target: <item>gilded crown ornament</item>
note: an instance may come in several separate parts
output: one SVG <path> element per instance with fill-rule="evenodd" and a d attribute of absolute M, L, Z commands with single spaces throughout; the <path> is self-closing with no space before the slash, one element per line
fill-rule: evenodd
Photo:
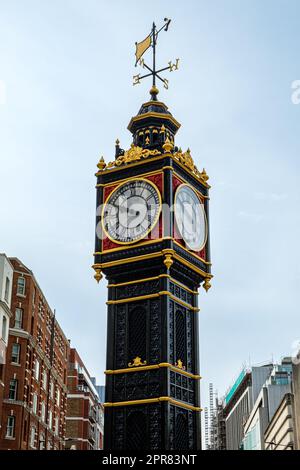
<path fill-rule="evenodd" d="M 203 170 L 202 172 L 199 171 L 194 162 L 193 158 L 192 158 L 190 149 L 188 148 L 186 152 L 183 152 L 179 147 L 179 150 L 173 154 L 174 159 L 178 161 L 186 167 L 196 178 L 200 179 L 203 183 L 209 187 L 210 186 L 206 183 L 209 178 L 204 169 Z"/>
<path fill-rule="evenodd" d="M 181 359 L 178 359 L 178 360 L 175 364 L 176 367 L 180 369 L 185 370 L 185 365 L 184 367 L 183 363 Z"/>
<path fill-rule="evenodd" d="M 142 361 L 142 359 L 141 358 L 137 356 L 137 357 L 133 359 L 133 362 L 128 363 L 128 366 L 131 367 L 136 367 L 143 366 L 147 364 L 147 361 Z"/>

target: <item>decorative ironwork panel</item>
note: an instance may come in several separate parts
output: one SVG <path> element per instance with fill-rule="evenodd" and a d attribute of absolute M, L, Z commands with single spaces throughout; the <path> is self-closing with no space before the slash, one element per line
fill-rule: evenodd
<path fill-rule="evenodd" d="M 186 365 L 187 371 L 192 372 L 194 367 L 193 366 L 193 359 L 194 355 L 193 348 L 193 322 L 192 315 L 196 314 L 191 312 L 192 311 L 187 310 L 186 313 L 186 335 L 187 355 L 187 360 Z"/>
<path fill-rule="evenodd" d="M 181 309 L 177 308 L 175 312 L 175 345 L 176 351 L 175 355 L 176 361 L 181 360 L 184 365 L 186 365 L 186 323 L 185 312 Z"/>
<path fill-rule="evenodd" d="M 162 448 L 161 438 L 162 434 L 162 408 L 161 404 L 152 404 L 143 406 L 135 407 L 130 406 L 119 409 L 115 409 L 113 412 L 113 449 L 118 450 L 137 450 L 141 451 L 146 450 L 157 450 Z"/>
<path fill-rule="evenodd" d="M 139 305 L 130 309 L 128 315 L 128 324 L 129 328 L 128 337 L 128 356 L 129 360 L 133 360 L 134 358 L 139 357 L 143 360 L 146 358 L 147 352 L 147 314 L 146 309 Z"/>
<path fill-rule="evenodd" d="M 133 411 L 129 411 L 127 416 L 126 429 L 126 450 L 146 450 L 147 446 L 148 437 L 147 422 L 147 415 L 143 409 L 136 409 Z"/>
<path fill-rule="evenodd" d="M 160 301 L 156 299 L 152 299 L 150 302 L 150 334 L 149 357 L 149 364 L 158 364 L 161 360 L 161 320 Z"/>
<path fill-rule="evenodd" d="M 196 417 L 195 413 L 191 411 L 188 411 L 188 437 L 189 449 L 194 449 L 196 445 L 196 438 L 195 440 L 196 432 L 195 434 L 196 421 L 195 417 Z"/>
<path fill-rule="evenodd" d="M 149 281 L 142 283 L 142 282 L 120 286 L 115 288 L 115 295 L 117 300 L 145 295 L 148 295 L 153 293 L 157 293 L 159 290 L 159 279 L 154 279 L 156 280 Z"/>
<path fill-rule="evenodd" d="M 188 436 L 188 422 L 187 411 L 185 410 L 180 410 L 180 412 L 177 408 L 176 412 L 175 425 L 176 430 L 175 433 L 175 449 L 178 450 L 184 450 L 182 451 L 189 449 Z"/>
<path fill-rule="evenodd" d="M 174 351 L 174 344 L 175 340 L 174 329 L 174 301 L 170 299 L 169 302 L 169 361 L 171 364 L 175 364 Z"/>
<path fill-rule="evenodd" d="M 114 428 L 113 437 L 113 448 L 116 449 L 120 450 L 124 449 L 125 434 L 124 429 L 125 431 L 125 410 L 123 409 L 116 409 L 113 413 L 113 430 Z"/>
<path fill-rule="evenodd" d="M 124 401 L 158 397 L 160 393 L 160 370 L 140 371 L 114 375 L 114 384 L 113 401 Z"/>
<path fill-rule="evenodd" d="M 127 363 L 126 361 L 127 357 L 126 350 L 127 352 L 126 341 L 126 305 L 117 305 L 116 309 L 115 328 L 115 367 L 118 369 L 127 367 Z"/>
<path fill-rule="evenodd" d="M 189 292 L 183 288 L 176 284 L 171 281 L 169 283 L 169 288 L 171 293 L 179 299 L 184 301 L 190 304 L 191 305 L 193 305 L 193 294 Z"/>
<path fill-rule="evenodd" d="M 161 448 L 161 431 L 162 427 L 161 418 L 161 405 L 149 405 L 148 407 L 149 423 L 150 444 L 151 450 L 157 450 Z"/>
<path fill-rule="evenodd" d="M 195 403 L 195 380 L 173 371 L 170 371 L 170 393 L 171 397 L 184 402 L 194 405 Z"/>

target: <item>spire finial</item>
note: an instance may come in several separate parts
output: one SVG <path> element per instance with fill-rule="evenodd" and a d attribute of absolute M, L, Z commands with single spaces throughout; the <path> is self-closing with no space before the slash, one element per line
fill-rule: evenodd
<path fill-rule="evenodd" d="M 159 92 L 158 88 L 157 88 L 154 84 L 150 90 L 150 94 L 153 101 L 157 101 L 157 96 Z"/>

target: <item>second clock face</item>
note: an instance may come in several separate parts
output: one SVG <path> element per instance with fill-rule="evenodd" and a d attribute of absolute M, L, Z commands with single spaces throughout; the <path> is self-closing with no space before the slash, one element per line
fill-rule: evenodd
<path fill-rule="evenodd" d="M 138 179 L 136 180 L 131 180 L 117 187 L 109 196 L 106 202 L 103 210 L 102 219 L 103 228 L 106 234 L 109 238 L 117 243 L 126 244 L 135 242 L 145 237 L 154 227 L 158 220 L 161 209 L 161 198 L 158 188 L 151 182 L 144 179 Z"/>
<path fill-rule="evenodd" d="M 204 247 L 207 237 L 207 223 L 204 208 L 196 192 L 187 184 L 183 184 L 178 187 L 175 196 L 175 218 L 178 229 L 186 245 L 190 250 L 199 251 Z"/>

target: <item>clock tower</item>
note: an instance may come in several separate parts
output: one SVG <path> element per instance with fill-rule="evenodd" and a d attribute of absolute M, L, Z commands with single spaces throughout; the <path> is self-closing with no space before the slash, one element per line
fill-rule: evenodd
<path fill-rule="evenodd" d="M 180 126 L 165 104 L 159 100 L 155 79 L 159 78 L 167 87 L 167 81 L 158 74 L 163 70 L 176 70 L 179 61 L 157 72 L 155 64 L 155 48 L 159 32 L 167 29 L 171 20 L 167 20 L 159 31 L 154 24 L 149 36 L 136 46 L 136 59 L 151 72 L 153 79 L 150 98 L 130 121 L 128 127 L 133 139 L 129 150 L 122 149 L 117 139 L 114 160 L 106 164 L 102 156 L 98 164 L 97 181 L 97 203 L 95 261 L 93 266 L 98 283 L 104 274 L 108 282 L 106 388 L 104 448 L 108 450 L 201 450 L 199 344 L 198 319 L 198 292 L 201 285 L 207 291 L 212 277 L 209 246 L 208 177 L 205 170 L 199 171 L 195 165 L 190 150 L 183 151 L 175 145 L 175 136 Z M 152 46 L 153 53 L 153 68 L 148 67 L 140 57 Z M 134 76 L 135 84 L 145 77 Z"/>

